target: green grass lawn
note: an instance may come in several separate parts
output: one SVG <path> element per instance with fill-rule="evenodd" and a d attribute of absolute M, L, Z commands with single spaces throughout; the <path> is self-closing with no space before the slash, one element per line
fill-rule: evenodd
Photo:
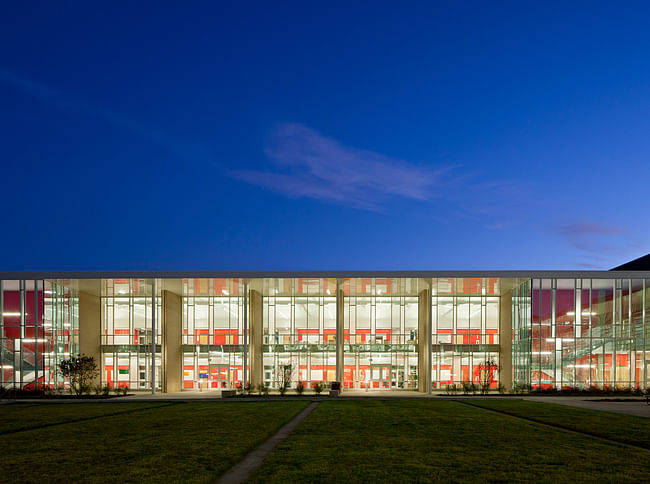
<path fill-rule="evenodd" d="M 148 404 L 151 408 L 143 409 L 147 404 L 131 403 L 117 403 L 18 405 L 0 405 L 0 422 L 4 429 L 15 429 L 17 425 L 30 425 L 31 420 L 49 424 L 56 422 L 57 418 L 63 421 L 135 409 L 139 411 L 76 422 L 0 435 L 0 454 L 3 464 L 0 471 L 1 482 L 209 482 L 224 472 L 306 406 L 308 402 L 289 401 L 285 402 L 231 402 L 196 402 L 172 404 Z"/>
<path fill-rule="evenodd" d="M 81 419 L 94 418 L 106 415 L 137 411 L 144 409 L 158 407 L 160 403 L 120 403 L 105 404 L 84 403 L 28 404 L 19 403 L 0 406 L 0 434 L 50 425 L 63 423 Z"/>
<path fill-rule="evenodd" d="M 650 453 L 606 443 L 587 436 L 576 435 L 453 402 L 437 401 L 373 401 L 324 402 L 272 453 L 252 477 L 252 482 L 487 482 L 520 481 L 553 482 L 630 482 L 647 481 L 650 476 Z"/>
<path fill-rule="evenodd" d="M 524 401 L 478 400 L 470 402 L 473 404 L 542 422 L 627 443 L 641 446 L 650 449 L 650 419 L 642 417 L 605 412 L 540 402 Z M 645 403 L 637 402 L 629 405 L 645 405 Z"/>
<path fill-rule="evenodd" d="M 253 482 L 484 482 L 523 481 L 558 482 L 632 482 L 649 481 L 650 452 L 627 448 L 555 429 L 451 401 L 413 400 L 323 401 L 267 459 L 252 477 Z M 0 482 L 210 482 L 219 476 L 307 405 L 306 401 L 240 402 L 29 404 L 0 405 L 0 455 L 4 464 L 0 472 Z M 649 419 L 580 409 L 544 403 L 476 399 L 473 403 L 580 430 L 591 431 L 632 443 L 647 445 L 650 439 Z"/>

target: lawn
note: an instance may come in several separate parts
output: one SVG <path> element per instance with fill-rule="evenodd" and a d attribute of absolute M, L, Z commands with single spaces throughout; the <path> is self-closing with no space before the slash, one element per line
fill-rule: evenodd
<path fill-rule="evenodd" d="M 622 442 L 641 446 L 650 449 L 650 419 L 642 417 L 605 412 L 540 402 L 524 401 L 478 400 L 471 403 L 479 406 L 500 411 L 525 418 L 611 439 Z M 638 402 L 629 405 L 645 405 L 644 403 Z"/>
<path fill-rule="evenodd" d="M 618 482 L 648 481 L 648 451 L 623 448 L 584 436 L 572 434 L 449 401 L 406 400 L 396 401 L 325 401 L 272 453 L 252 477 L 253 482 L 426 482 L 486 482 L 490 481 L 587 482 L 601 481 Z"/>
<path fill-rule="evenodd" d="M 17 405 L 0 405 L 0 423 L 3 429 L 15 430 L 17 425 L 30 425 L 32 421 L 48 425 L 59 421 L 68 423 L 0 435 L 0 453 L 3 463 L 0 481 L 7 482 L 208 482 L 224 472 L 306 406 L 308 402 L 289 401 L 285 402 L 199 402 L 164 404 L 145 404 L 117 403 Z M 100 417 L 78 422 L 69 422 L 77 418 Z M 117 411 L 124 412 L 116 415 L 107 415 Z"/>
<path fill-rule="evenodd" d="M 52 425 L 56 425 L 77 420 L 96 418 L 113 414 L 137 412 L 145 409 L 154 408 L 161 405 L 160 403 L 115 403 L 105 404 L 69 402 L 65 403 L 33 404 L 18 403 L 0 406 L 0 435 L 6 433 Z"/>

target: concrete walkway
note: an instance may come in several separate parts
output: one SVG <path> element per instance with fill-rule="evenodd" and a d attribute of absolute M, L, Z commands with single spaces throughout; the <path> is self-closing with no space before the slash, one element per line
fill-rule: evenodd
<path fill-rule="evenodd" d="M 269 453 L 273 451 L 281 441 L 288 437 L 299 424 L 318 406 L 320 402 L 313 402 L 289 422 L 282 427 L 272 436 L 249 453 L 244 459 L 234 466 L 218 479 L 216 483 L 229 484 L 235 484 L 243 482 L 250 477 L 256 468 L 260 466 Z"/>

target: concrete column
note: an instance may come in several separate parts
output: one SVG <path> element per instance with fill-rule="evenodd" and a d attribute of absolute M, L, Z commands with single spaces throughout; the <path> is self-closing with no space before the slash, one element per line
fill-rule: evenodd
<path fill-rule="evenodd" d="M 250 336 L 249 345 L 249 355 L 250 381 L 253 388 L 258 387 L 263 383 L 263 299 L 261 291 L 251 289 L 249 295 L 249 332 Z M 254 281 L 250 281 L 252 286 Z"/>
<path fill-rule="evenodd" d="M 430 284 L 426 281 L 420 281 L 420 287 L 426 287 L 418 292 L 418 337 L 417 341 L 418 351 L 418 392 L 425 393 L 429 393 L 431 385 L 431 362 L 430 347 L 431 333 L 429 321 L 430 321 L 431 303 L 431 293 Z"/>
<path fill-rule="evenodd" d="M 500 367 L 499 376 L 499 383 L 505 386 L 507 392 L 512 391 L 512 296 L 512 292 L 511 288 L 506 286 L 505 281 L 501 280 L 501 292 L 499 310 L 499 345 L 500 349 L 499 356 L 499 363 Z"/>
<path fill-rule="evenodd" d="M 337 299 L 336 303 L 337 307 L 336 315 L 337 319 L 336 324 L 336 381 L 340 382 L 341 386 L 341 391 L 343 391 L 344 369 L 344 297 L 343 280 L 337 282 L 337 290 L 336 288 Z"/>
<path fill-rule="evenodd" d="M 180 296 L 168 290 L 162 290 L 162 364 L 163 370 L 162 389 L 163 393 L 178 392 L 182 390 L 183 361 L 182 348 L 182 301 Z M 159 317 L 159 325 L 161 322 Z"/>
<path fill-rule="evenodd" d="M 89 384 L 94 385 L 99 385 L 102 377 L 103 364 L 101 356 L 101 342 L 100 338 L 101 330 L 101 312 L 100 297 L 94 295 L 80 290 L 79 295 L 79 352 L 84 355 L 94 357 L 95 361 L 100 369 L 100 374 Z"/>

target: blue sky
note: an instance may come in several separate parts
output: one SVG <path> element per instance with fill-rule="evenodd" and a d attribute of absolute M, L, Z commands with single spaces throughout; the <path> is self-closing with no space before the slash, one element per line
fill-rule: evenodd
<path fill-rule="evenodd" d="M 3 203 L 2 270 L 204 269 L 208 270 L 483 269 L 606 269 L 650 252 L 648 181 L 650 177 L 650 7 L 646 2 L 596 3 L 463 2 L 398 4 L 393 3 L 196 2 L 190 8 L 158 2 L 119 6 L 113 4 L 32 2 L 5 5 L 0 20 L 0 147 Z"/>

